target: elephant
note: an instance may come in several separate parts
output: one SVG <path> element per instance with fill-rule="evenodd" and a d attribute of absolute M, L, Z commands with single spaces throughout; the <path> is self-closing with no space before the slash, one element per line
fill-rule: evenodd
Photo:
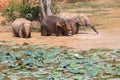
<path fill-rule="evenodd" d="M 32 22 L 26 19 L 22 18 L 17 18 L 12 24 L 12 29 L 13 37 L 27 38 L 30 38 L 31 36 L 31 32 L 33 27 Z"/>
<path fill-rule="evenodd" d="M 42 19 L 41 24 L 41 31 L 40 29 L 41 33 L 41 36 L 49 36 L 53 34 L 55 34 L 57 36 L 63 35 L 64 36 L 68 36 L 68 34 L 69 36 L 68 31 L 72 29 L 71 28 L 69 24 L 67 24 L 67 23 L 64 19 L 54 16 L 46 16 L 46 17 Z"/>
<path fill-rule="evenodd" d="M 94 27 L 94 26 L 90 21 L 88 17 L 84 14 L 79 14 L 76 18 L 72 19 L 72 28 L 74 28 L 75 26 L 77 27 L 73 30 L 73 33 L 76 33 L 77 35 L 79 31 L 79 27 L 81 26 L 84 26 L 91 27 L 95 33 L 96 32 L 98 35 L 99 33 L 98 32 Z M 74 32 L 75 29 L 77 30 Z"/>
<path fill-rule="evenodd" d="M 81 26 L 85 26 L 90 27 L 98 34 L 99 34 L 97 30 L 95 29 L 93 24 L 92 24 L 87 16 L 88 15 L 82 14 L 75 14 L 75 15 L 71 17 L 72 16 L 68 17 L 67 14 L 60 14 L 57 16 L 65 19 L 65 20 L 69 20 L 69 25 L 70 23 L 71 27 L 72 34 L 78 34 L 79 30 L 80 25 Z M 70 15 L 70 14 L 69 13 L 69 15 Z"/>

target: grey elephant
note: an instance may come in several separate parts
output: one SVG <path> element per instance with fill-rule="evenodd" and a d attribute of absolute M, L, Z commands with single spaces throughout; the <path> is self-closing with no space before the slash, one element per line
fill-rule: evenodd
<path fill-rule="evenodd" d="M 12 24 L 12 29 L 13 37 L 27 38 L 30 38 L 31 36 L 32 26 L 33 28 L 32 22 L 26 19 L 23 18 L 19 18 L 15 20 Z"/>
<path fill-rule="evenodd" d="M 58 17 L 65 18 L 63 19 L 68 20 L 70 25 L 71 25 L 71 28 L 72 34 L 78 34 L 79 30 L 79 27 L 82 26 L 86 26 L 92 28 L 98 35 L 98 31 L 95 29 L 93 24 L 92 24 L 87 16 L 88 15 L 82 14 L 73 14 L 75 15 L 68 14 L 64 13 L 66 14 L 63 13 L 61 14 L 59 14 Z M 72 15 L 70 16 L 68 18 L 68 15 Z"/>
<path fill-rule="evenodd" d="M 72 29 L 71 28 L 69 24 L 67 24 L 67 23 L 64 19 L 54 16 L 48 16 L 44 18 L 43 19 L 41 22 L 41 35 L 44 36 L 49 36 L 53 34 L 55 34 L 57 36 L 63 35 L 64 36 L 68 36 L 68 31 Z"/>

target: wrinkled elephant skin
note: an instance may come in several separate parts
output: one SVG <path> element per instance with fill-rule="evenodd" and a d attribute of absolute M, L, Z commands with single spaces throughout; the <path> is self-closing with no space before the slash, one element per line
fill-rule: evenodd
<path fill-rule="evenodd" d="M 30 38 L 31 37 L 31 33 L 33 25 L 32 25 L 31 21 L 26 20 L 28 19 L 21 18 L 19 18 L 15 20 L 12 25 L 12 29 L 13 37 L 27 38 Z"/>

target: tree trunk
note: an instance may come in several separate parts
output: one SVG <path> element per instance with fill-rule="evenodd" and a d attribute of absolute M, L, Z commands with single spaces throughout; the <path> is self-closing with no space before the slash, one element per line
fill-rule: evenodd
<path fill-rule="evenodd" d="M 51 6 L 50 8 L 51 2 L 51 0 L 46 0 L 46 10 L 47 16 L 52 15 Z"/>
<path fill-rule="evenodd" d="M 44 0 L 40 0 L 40 4 L 42 12 L 41 15 L 42 18 L 45 18 L 46 16 L 45 10 L 45 6 L 43 2 L 44 2 Z"/>

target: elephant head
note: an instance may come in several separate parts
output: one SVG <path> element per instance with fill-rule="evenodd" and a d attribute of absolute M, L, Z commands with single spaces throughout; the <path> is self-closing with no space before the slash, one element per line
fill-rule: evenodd
<path fill-rule="evenodd" d="M 23 18 L 17 18 L 12 24 L 12 29 L 13 37 L 27 38 L 31 37 L 31 36 L 32 26 L 33 28 L 31 21 L 28 20 Z"/>
<path fill-rule="evenodd" d="M 31 37 L 31 33 L 32 29 L 33 26 L 31 22 L 29 23 L 22 23 L 23 29 L 23 34 L 25 38 L 27 38 Z"/>
<path fill-rule="evenodd" d="M 93 26 L 90 21 L 86 15 L 78 15 L 74 20 L 73 27 L 76 26 L 76 30 L 75 28 L 77 34 L 79 30 L 80 25 L 81 26 L 86 26 L 92 28 L 92 30 L 96 32 L 98 35 L 98 31 L 94 28 L 94 24 Z"/>
<path fill-rule="evenodd" d="M 64 20 L 65 19 L 61 19 L 56 22 L 57 29 L 60 28 L 61 28 L 63 35 L 69 36 L 68 35 L 69 30 L 71 30 L 71 26 L 68 21 Z"/>

